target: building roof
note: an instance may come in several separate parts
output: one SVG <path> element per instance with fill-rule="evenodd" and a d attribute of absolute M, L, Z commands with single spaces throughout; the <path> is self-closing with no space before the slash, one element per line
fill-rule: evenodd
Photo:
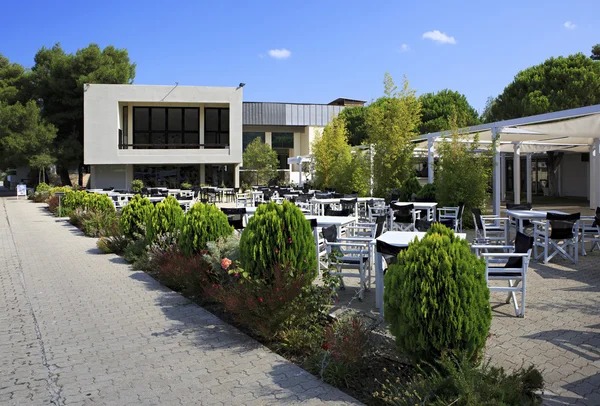
<path fill-rule="evenodd" d="M 329 105 L 350 106 L 359 106 L 357 105 L 363 106 L 367 102 L 366 101 L 354 99 L 344 98 L 338 98 L 328 103 Z"/>
<path fill-rule="evenodd" d="M 346 107 L 342 106 L 317 104 L 272 103 L 274 102 L 243 102 L 243 125 L 252 125 L 261 126 L 266 125 L 289 126 L 325 126 Z"/>

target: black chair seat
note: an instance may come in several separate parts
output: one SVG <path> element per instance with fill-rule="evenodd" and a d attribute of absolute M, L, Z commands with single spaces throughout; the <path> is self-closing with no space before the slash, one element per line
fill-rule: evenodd
<path fill-rule="evenodd" d="M 522 273 L 518 271 L 497 271 L 492 269 L 494 268 L 489 268 L 488 274 L 488 278 L 511 278 L 511 277 L 516 279 L 521 277 Z M 500 269 L 504 269 L 502 268 L 497 268 Z"/>

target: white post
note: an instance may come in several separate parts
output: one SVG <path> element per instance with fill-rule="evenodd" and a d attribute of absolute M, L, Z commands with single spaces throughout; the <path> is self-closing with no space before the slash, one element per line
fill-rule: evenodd
<path fill-rule="evenodd" d="M 590 208 L 593 209 L 600 206 L 600 139 L 595 139 L 590 149 L 590 177 L 589 175 L 590 183 Z"/>
<path fill-rule="evenodd" d="M 370 169 L 370 176 L 369 180 L 370 190 L 370 197 L 374 196 L 373 195 L 373 184 L 374 186 L 373 177 L 373 144 L 369 144 L 369 149 Z"/>
<path fill-rule="evenodd" d="M 514 192 L 514 203 L 519 205 L 520 201 L 521 186 L 520 163 L 520 151 L 521 143 L 515 143 L 514 146 L 513 172 L 514 176 L 514 184 L 513 188 Z"/>
<path fill-rule="evenodd" d="M 303 170 L 302 165 L 303 167 L 302 161 L 301 159 L 298 165 L 299 165 L 299 182 L 298 186 L 301 187 L 303 187 Z"/>
<path fill-rule="evenodd" d="M 240 166 L 241 165 L 237 164 L 234 167 L 234 187 L 236 190 L 239 189 L 240 185 L 240 170 L 239 172 Z"/>
<path fill-rule="evenodd" d="M 434 181 L 434 139 L 430 137 L 429 139 L 428 137 L 428 183 L 433 183 Z"/>
<path fill-rule="evenodd" d="M 505 153 L 501 153 L 500 167 L 501 177 L 500 175 L 501 185 L 501 200 L 505 201 L 506 199 L 506 155 Z"/>
<path fill-rule="evenodd" d="M 493 208 L 495 216 L 500 216 L 501 206 L 501 174 L 500 167 L 499 136 L 497 127 L 492 127 L 492 140 L 497 141 L 496 150 L 494 155 L 493 180 Z"/>
<path fill-rule="evenodd" d="M 532 203 L 532 155 L 533 154 L 530 153 L 526 154 L 526 189 L 527 201 L 528 203 Z"/>

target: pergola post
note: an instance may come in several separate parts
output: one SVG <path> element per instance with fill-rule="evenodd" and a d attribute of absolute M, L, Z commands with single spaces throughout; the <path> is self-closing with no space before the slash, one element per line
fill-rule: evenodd
<path fill-rule="evenodd" d="M 304 182 L 303 181 L 303 170 L 302 166 L 303 166 L 302 160 L 301 159 L 298 165 L 299 165 L 299 181 L 298 185 L 299 187 L 303 187 Z"/>
<path fill-rule="evenodd" d="M 595 139 L 593 143 L 590 147 L 590 166 L 589 164 L 590 174 L 589 178 L 590 180 L 590 208 L 594 209 L 600 205 L 600 139 Z"/>
<path fill-rule="evenodd" d="M 500 166 L 501 178 L 500 176 L 501 182 L 501 200 L 506 200 L 506 176 L 505 178 L 506 170 L 506 154 L 502 153 L 500 155 Z"/>
<path fill-rule="evenodd" d="M 235 166 L 234 164 L 234 187 L 236 190 L 239 189 L 240 185 L 240 164 L 236 164 Z"/>
<path fill-rule="evenodd" d="M 514 204 L 520 204 L 521 185 L 520 162 L 520 153 L 521 143 L 515 143 L 514 146 L 513 171 L 514 179 L 513 183 L 514 197 Z"/>
<path fill-rule="evenodd" d="M 530 153 L 526 154 L 526 189 L 527 201 L 528 203 L 532 203 L 532 155 L 533 154 Z"/>
<path fill-rule="evenodd" d="M 501 177 L 500 162 L 499 137 L 498 128 L 496 127 L 491 128 L 492 134 L 492 140 L 497 142 L 496 148 L 494 156 L 493 173 L 493 207 L 494 215 L 499 217 L 501 208 Z"/>
<path fill-rule="evenodd" d="M 434 139 L 432 138 L 428 138 L 428 183 L 431 183 L 430 184 L 434 182 Z"/>

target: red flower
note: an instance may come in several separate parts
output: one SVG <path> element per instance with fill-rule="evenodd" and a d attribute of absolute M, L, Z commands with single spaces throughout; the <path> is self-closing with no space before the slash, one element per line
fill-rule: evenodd
<path fill-rule="evenodd" d="M 232 261 L 231 260 L 227 258 L 223 258 L 221 262 L 221 266 L 223 270 L 227 270 L 230 266 L 232 263 Z"/>
<path fill-rule="evenodd" d="M 235 273 L 234 275 L 236 278 L 239 277 L 239 273 Z"/>
<path fill-rule="evenodd" d="M 259 302 L 263 303 L 261 302 L 263 302 L 263 298 L 261 298 L 263 297 L 259 298 Z"/>
<path fill-rule="evenodd" d="M 330 344 L 325 342 L 325 343 L 322 344 L 321 348 L 324 350 L 328 350 L 330 348 Z"/>

